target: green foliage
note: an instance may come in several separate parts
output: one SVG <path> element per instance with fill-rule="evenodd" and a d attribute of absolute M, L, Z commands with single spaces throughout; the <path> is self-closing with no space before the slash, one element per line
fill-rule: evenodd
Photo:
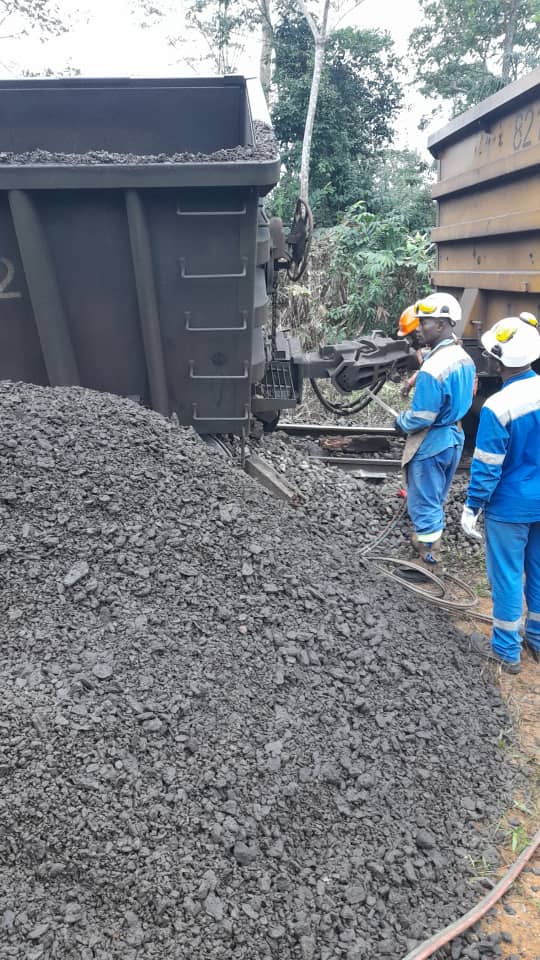
<path fill-rule="evenodd" d="M 424 161 L 417 151 L 406 149 L 400 150 L 388 149 L 380 154 L 372 163 L 369 193 L 366 199 L 367 210 L 380 217 L 390 217 L 398 211 L 400 218 L 408 233 L 425 232 L 433 226 L 435 221 L 435 207 L 431 197 L 431 187 L 436 177 L 435 166 Z"/>
<path fill-rule="evenodd" d="M 427 293 L 430 288 L 429 277 L 434 264 L 433 247 L 427 234 L 418 232 L 409 234 L 398 211 L 384 218 L 368 213 L 361 201 L 349 208 L 340 224 L 332 230 L 331 255 L 329 269 L 334 278 L 339 278 L 344 294 L 342 305 L 332 308 L 328 315 L 338 338 L 375 329 L 383 329 L 389 332 L 395 332 L 400 314 L 411 302 Z"/>
<path fill-rule="evenodd" d="M 349 28 L 337 31 L 328 38 L 313 135 L 310 176 L 311 200 L 319 226 L 335 223 L 337 214 L 366 193 L 369 181 L 363 166 L 391 141 L 393 133 L 392 124 L 401 104 L 401 88 L 397 78 L 398 63 L 389 33 Z M 288 0 L 282 4 L 274 33 L 275 44 L 274 99 L 272 107 L 273 122 L 288 177 L 299 174 L 302 142 L 311 85 L 314 49 L 312 36 L 304 17 L 299 14 L 294 4 Z"/>
<path fill-rule="evenodd" d="M 454 116 L 488 96 L 540 63 L 540 0 L 439 0 L 419 0 L 424 16 L 423 23 L 412 32 L 410 39 L 411 61 L 416 65 L 416 79 L 424 96 L 451 102 Z"/>
<path fill-rule="evenodd" d="M 299 184 L 299 175 L 285 172 L 282 176 L 278 185 L 266 199 L 265 207 L 269 215 L 281 217 L 286 226 L 291 219 L 293 214 L 300 189 Z"/>
<path fill-rule="evenodd" d="M 518 856 L 529 846 L 530 839 L 523 825 L 520 824 L 512 829 L 511 836 L 511 848 L 513 853 Z"/>

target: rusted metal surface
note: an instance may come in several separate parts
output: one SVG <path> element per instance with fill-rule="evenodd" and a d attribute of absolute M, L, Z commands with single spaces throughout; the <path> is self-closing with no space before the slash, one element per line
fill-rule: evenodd
<path fill-rule="evenodd" d="M 439 162 L 439 179 L 432 192 L 438 206 L 437 227 L 432 231 L 438 250 L 438 261 L 432 280 L 437 287 L 449 290 L 461 299 L 464 315 L 462 337 L 475 339 L 500 317 L 528 310 L 540 317 L 540 72 L 538 68 L 454 120 L 430 138 L 428 147 Z"/>
<path fill-rule="evenodd" d="M 319 443 L 322 449 L 330 452 L 337 451 L 355 453 L 378 452 L 386 452 L 390 450 L 390 445 L 389 441 L 386 437 L 378 436 L 365 436 L 347 437 L 329 437 L 321 439 Z"/>

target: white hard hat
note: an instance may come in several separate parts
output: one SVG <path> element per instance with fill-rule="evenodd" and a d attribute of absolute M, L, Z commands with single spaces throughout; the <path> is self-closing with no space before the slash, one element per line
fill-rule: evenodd
<path fill-rule="evenodd" d="M 500 361 L 506 368 L 517 368 L 527 366 L 540 357 L 540 335 L 536 327 L 526 322 L 524 324 L 519 316 L 500 319 L 492 328 L 482 335 L 481 340 L 482 344 L 488 353 Z"/>
<path fill-rule="evenodd" d="M 462 317 L 462 312 L 458 301 L 452 294 L 436 293 L 430 295 L 423 299 L 416 302 L 414 309 L 415 315 L 420 319 L 427 317 L 431 317 L 435 319 L 447 320 L 453 326 L 460 322 Z"/>

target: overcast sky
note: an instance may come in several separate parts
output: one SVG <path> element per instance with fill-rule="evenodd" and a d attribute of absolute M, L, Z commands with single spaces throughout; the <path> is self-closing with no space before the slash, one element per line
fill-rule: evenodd
<path fill-rule="evenodd" d="M 57 0 L 57 6 L 70 27 L 67 33 L 43 42 L 32 36 L 2 41 L 0 67 L 2 76 L 18 76 L 23 68 L 39 73 L 47 68 L 58 71 L 70 64 L 89 76 L 143 76 L 208 74 L 213 72 L 206 63 L 193 58 L 194 42 L 181 42 L 174 48 L 167 42 L 170 35 L 185 36 L 182 0 L 154 0 L 156 5 L 171 12 L 162 20 L 155 20 L 145 26 L 133 13 L 138 0 Z M 365 27 L 386 29 L 391 32 L 398 52 L 403 55 L 405 74 L 408 36 L 421 17 L 417 0 L 364 0 L 363 4 L 343 23 Z M 399 143 L 422 149 L 427 139 L 427 132 L 418 133 L 418 122 L 426 109 L 420 98 L 409 92 L 405 99 L 407 105 L 398 124 Z M 237 72 L 248 76 L 258 74 L 257 43 L 250 37 L 235 65 Z"/>

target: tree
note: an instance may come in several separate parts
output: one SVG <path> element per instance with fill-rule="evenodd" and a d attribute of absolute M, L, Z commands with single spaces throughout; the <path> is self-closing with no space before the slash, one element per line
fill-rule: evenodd
<path fill-rule="evenodd" d="M 243 51 L 247 33 L 255 28 L 260 30 L 261 41 L 260 54 L 260 78 L 266 97 L 270 92 L 273 57 L 273 43 L 272 0 L 185 0 L 182 6 L 181 33 L 178 32 L 179 20 L 178 4 L 174 0 L 131 0 L 132 13 L 140 19 L 140 26 L 148 28 L 158 20 L 171 20 L 171 32 L 167 40 L 173 48 L 190 47 L 195 52 L 181 58 L 185 63 L 198 68 L 203 60 L 209 61 L 209 69 L 219 74 L 233 72 L 239 54 Z M 204 50 L 202 54 L 196 43 L 197 39 L 203 40 Z"/>
<path fill-rule="evenodd" d="M 234 60 L 243 49 L 242 33 L 246 25 L 247 12 L 245 5 L 237 0 L 193 0 L 186 7 L 186 19 L 189 24 L 194 27 L 205 42 L 207 50 L 207 57 L 218 74 L 226 74 L 232 72 Z"/>
<path fill-rule="evenodd" d="M 406 306 L 429 291 L 431 272 L 434 266 L 434 248 L 426 232 L 408 232 L 407 225 L 398 208 L 385 216 L 376 216 L 366 211 L 361 201 L 353 205 L 344 215 L 340 224 L 328 232 L 330 244 L 329 272 L 334 290 L 339 290 L 339 296 L 334 298 L 334 305 L 328 311 L 328 317 L 337 339 L 378 328 L 394 331 L 397 318 Z"/>
<path fill-rule="evenodd" d="M 52 35 L 61 33 L 66 29 L 53 0 L 0 0 L 0 39 L 5 40 L 10 39 L 36 31 L 44 35 Z"/>
<path fill-rule="evenodd" d="M 320 0 L 320 12 L 318 16 L 310 11 L 307 0 L 296 0 L 298 6 L 306 20 L 312 35 L 314 45 L 313 68 L 302 145 L 300 176 L 300 196 L 307 201 L 309 197 L 309 182 L 311 155 L 312 137 L 327 44 L 330 37 L 337 29 L 340 22 L 364 1 L 356 0 L 343 12 L 341 0 Z M 330 16 L 333 11 L 334 20 L 331 24 Z"/>
<path fill-rule="evenodd" d="M 334 224 L 338 213 L 360 198 L 368 196 L 373 172 L 371 161 L 393 137 L 392 122 L 401 104 L 401 89 L 396 77 L 397 61 L 390 36 L 385 32 L 348 29 L 337 31 L 328 38 L 319 89 L 318 105 L 314 123 L 311 153 L 311 201 L 316 211 L 318 224 Z M 286 3 L 281 9 L 274 33 L 275 41 L 274 101 L 272 115 L 285 167 L 285 176 L 272 205 L 276 212 L 291 209 L 290 197 L 297 195 L 307 108 L 309 103 L 314 54 L 306 21 Z M 287 195 L 287 203 L 281 204 L 282 194 Z"/>
<path fill-rule="evenodd" d="M 370 189 L 366 201 L 367 210 L 378 217 L 387 218 L 399 213 L 400 220 L 408 233 L 424 233 L 430 230 L 435 220 L 435 207 L 431 197 L 431 187 L 436 178 L 435 171 L 435 164 L 426 162 L 417 151 L 407 149 L 397 150 L 389 148 L 377 155 L 371 165 Z"/>
<path fill-rule="evenodd" d="M 259 10 L 261 31 L 261 45 L 259 74 L 262 87 L 266 97 L 269 98 L 272 79 L 272 71 L 274 47 L 274 30 L 272 16 L 272 0 L 258 0 L 255 8 Z"/>
<path fill-rule="evenodd" d="M 313 70 L 302 145 L 300 176 L 300 196 L 308 200 L 309 194 L 309 177 L 312 137 L 326 46 L 329 32 L 328 21 L 330 9 L 330 0 L 321 0 L 322 4 L 321 14 L 319 22 L 311 15 L 304 0 L 297 0 L 312 33 L 314 42 Z"/>
<path fill-rule="evenodd" d="M 416 66 L 416 78 L 424 96 L 450 102 L 454 116 L 488 96 L 540 63 L 540 0 L 436 0 L 419 0 L 424 16 L 423 23 L 411 33 L 409 44 L 411 60 Z"/>

